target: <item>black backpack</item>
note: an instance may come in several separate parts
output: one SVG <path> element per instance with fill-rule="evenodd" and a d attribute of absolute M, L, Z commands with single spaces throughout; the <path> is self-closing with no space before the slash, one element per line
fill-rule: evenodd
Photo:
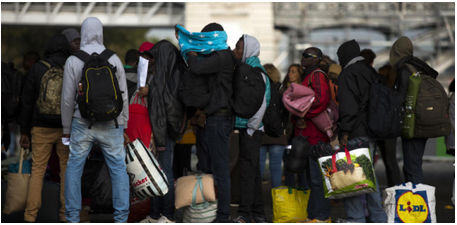
<path fill-rule="evenodd" d="M 396 88 L 392 89 L 382 83 L 378 79 L 370 85 L 370 96 L 368 105 L 367 126 L 368 131 L 372 137 L 379 140 L 390 139 L 399 137 L 401 135 L 402 127 L 405 111 L 402 98 Z"/>
<path fill-rule="evenodd" d="M 120 90 L 118 80 L 116 74 L 116 68 L 111 65 L 108 60 L 114 53 L 113 51 L 106 49 L 100 54 L 94 53 L 90 55 L 81 50 L 73 54 L 85 63 L 82 72 L 81 79 L 79 83 L 77 103 L 82 117 L 90 120 L 91 122 L 89 129 L 95 121 L 105 121 L 114 120 L 117 128 L 118 128 L 118 123 L 116 118 L 119 116 L 123 108 L 122 92 Z"/>
<path fill-rule="evenodd" d="M 279 92 L 280 86 L 281 88 L 281 83 L 279 82 L 275 84 L 271 79 L 267 76 L 270 81 L 270 102 L 266 109 L 264 116 L 262 121 L 264 125 L 264 129 L 266 134 L 272 137 L 279 137 L 284 134 L 289 121 L 289 111 L 285 108 L 282 100 L 282 96 Z"/>
<path fill-rule="evenodd" d="M 2 120 L 6 123 L 15 121 L 20 112 L 22 95 L 22 91 L 25 83 L 26 76 L 14 68 L 14 64 L 2 62 L 1 69 L 1 103 L 1 114 Z"/>
<path fill-rule="evenodd" d="M 260 107 L 261 107 L 265 93 L 265 83 L 261 73 L 264 71 L 257 67 L 253 67 L 237 59 L 231 54 L 232 57 L 236 64 L 236 67 L 233 76 L 232 86 L 233 92 L 232 98 L 229 101 L 235 115 L 239 117 L 248 119 L 253 117 Z"/>

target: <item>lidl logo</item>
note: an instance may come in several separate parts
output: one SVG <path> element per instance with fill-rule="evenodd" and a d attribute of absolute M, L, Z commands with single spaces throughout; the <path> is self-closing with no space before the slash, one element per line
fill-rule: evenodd
<path fill-rule="evenodd" d="M 426 200 L 427 196 L 425 191 L 421 191 L 414 193 L 412 191 L 402 190 L 397 190 L 396 197 L 397 201 L 397 205 L 396 210 L 397 215 L 394 222 L 411 223 L 418 223 L 431 222 L 428 205 Z"/>

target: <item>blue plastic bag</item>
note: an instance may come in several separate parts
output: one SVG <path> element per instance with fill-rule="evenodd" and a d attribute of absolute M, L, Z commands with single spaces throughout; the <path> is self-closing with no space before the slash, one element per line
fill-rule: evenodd
<path fill-rule="evenodd" d="M 23 161 L 22 172 L 24 174 L 30 174 L 31 172 L 32 163 L 32 159 L 28 159 L 30 160 L 25 160 Z M 19 171 L 19 164 L 21 163 L 18 163 L 14 164 L 10 164 L 8 167 L 8 173 L 18 173 Z"/>

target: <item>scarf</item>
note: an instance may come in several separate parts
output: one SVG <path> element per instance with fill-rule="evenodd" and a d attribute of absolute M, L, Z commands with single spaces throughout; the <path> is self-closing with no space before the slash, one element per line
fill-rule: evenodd
<path fill-rule="evenodd" d="M 187 53 L 190 51 L 194 51 L 200 54 L 208 55 L 215 51 L 224 50 L 229 48 L 229 45 L 227 43 L 227 35 L 225 31 L 198 32 L 192 32 L 188 31 L 180 25 L 175 25 L 178 29 L 178 38 L 179 44 L 181 48 L 181 53 L 184 59 L 187 61 L 188 57 Z"/>

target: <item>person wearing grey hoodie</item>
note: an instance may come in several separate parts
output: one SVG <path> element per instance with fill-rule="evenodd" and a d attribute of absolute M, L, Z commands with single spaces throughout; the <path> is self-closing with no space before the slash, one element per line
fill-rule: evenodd
<path fill-rule="evenodd" d="M 338 124 L 340 132 L 339 135 L 341 148 L 347 145 L 348 149 L 352 150 L 355 146 L 359 146 L 363 143 L 368 143 L 372 159 L 374 152 L 376 142 L 370 137 L 365 125 L 367 120 L 370 85 L 374 82 L 376 76 L 376 72 L 365 64 L 365 59 L 360 54 L 360 49 L 359 45 L 355 40 L 351 40 L 342 44 L 338 49 L 337 53 L 340 64 L 343 69 L 338 79 L 339 85 L 339 119 Z M 381 205 L 381 197 L 377 180 L 375 176 L 376 182 L 376 192 L 365 194 L 368 206 L 369 216 L 370 220 L 375 223 L 387 223 L 387 216 Z M 364 210 L 359 196 L 355 196 L 344 198 L 343 200 L 348 222 L 356 222 L 365 223 L 366 221 Z"/>
<path fill-rule="evenodd" d="M 70 155 L 67 165 L 65 181 L 65 195 L 66 217 L 69 222 L 79 222 L 79 216 L 81 209 L 81 177 L 86 159 L 95 141 L 99 144 L 103 151 L 106 163 L 109 168 L 112 183 L 114 216 L 115 222 L 126 223 L 129 213 L 130 202 L 129 195 L 129 179 L 126 169 L 124 144 L 130 141 L 125 133 L 127 126 L 128 118 L 128 103 L 127 88 L 125 74 L 122 63 L 118 56 L 114 54 L 107 61 L 117 69 L 115 74 L 119 83 L 119 87 L 122 93 L 123 106 L 123 110 L 117 118 L 118 124 L 118 128 L 116 128 L 114 121 L 95 122 L 89 130 L 90 121 L 81 117 L 80 111 L 76 101 L 78 93 L 78 84 L 80 81 L 84 62 L 75 56 L 70 56 L 66 62 L 64 70 L 64 76 L 62 88 L 61 107 L 62 122 L 64 137 L 70 138 Z M 81 50 L 91 55 L 93 52 L 100 54 L 106 49 L 103 43 L 103 27 L 99 19 L 94 17 L 89 17 L 83 21 L 81 28 Z"/>
<path fill-rule="evenodd" d="M 261 146 L 264 134 L 264 128 L 262 120 L 270 100 L 270 83 L 266 76 L 266 71 L 260 63 L 258 57 L 260 53 L 260 44 L 256 38 L 249 35 L 245 34 L 239 39 L 233 52 L 236 58 L 249 65 L 261 71 L 263 79 L 266 85 L 266 89 L 262 104 L 260 108 L 252 118 L 246 119 L 236 117 L 235 129 L 239 129 L 239 161 L 241 169 L 241 196 L 238 211 L 238 217 L 233 221 L 241 223 L 249 223 L 252 221 L 256 223 L 265 223 L 266 221 L 262 196 L 262 180 L 259 159 Z"/>

